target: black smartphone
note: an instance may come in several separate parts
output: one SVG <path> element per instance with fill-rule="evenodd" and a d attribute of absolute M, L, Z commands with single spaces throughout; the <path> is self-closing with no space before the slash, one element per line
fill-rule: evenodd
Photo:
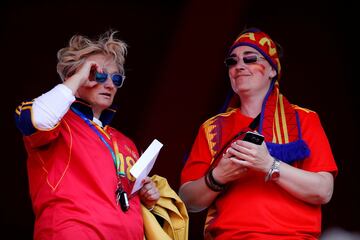
<path fill-rule="evenodd" d="M 264 139 L 264 136 L 255 132 L 248 131 L 247 133 L 246 131 L 244 138 L 241 140 L 246 141 L 259 145 L 261 145 Z"/>

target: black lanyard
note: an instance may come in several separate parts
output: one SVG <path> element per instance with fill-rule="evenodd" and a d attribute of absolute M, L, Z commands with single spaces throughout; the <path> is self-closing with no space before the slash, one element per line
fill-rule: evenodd
<path fill-rule="evenodd" d="M 220 151 L 215 155 L 214 160 L 212 164 L 213 165 L 215 166 L 220 159 L 223 152 L 228 146 L 230 144 L 236 139 L 240 136 L 246 133 L 247 129 L 250 129 L 254 131 L 257 127 L 258 127 L 261 115 L 261 113 L 257 115 L 249 125 L 247 128 L 243 129 L 226 143 L 227 144 L 224 144 Z"/>

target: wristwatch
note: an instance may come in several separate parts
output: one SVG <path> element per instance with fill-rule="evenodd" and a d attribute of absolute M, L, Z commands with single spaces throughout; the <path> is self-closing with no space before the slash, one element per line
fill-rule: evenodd
<path fill-rule="evenodd" d="M 274 160 L 272 165 L 267 174 L 265 178 L 265 182 L 269 181 L 269 180 L 273 181 L 277 181 L 280 176 L 280 168 L 279 170 L 280 163 L 281 161 L 279 159 L 273 158 Z"/>

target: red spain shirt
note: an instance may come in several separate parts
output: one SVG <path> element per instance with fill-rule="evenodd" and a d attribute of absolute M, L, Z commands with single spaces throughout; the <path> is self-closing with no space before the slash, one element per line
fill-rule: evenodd
<path fill-rule="evenodd" d="M 143 223 L 139 195 L 129 196 L 130 209 L 124 213 L 116 202 L 115 193 L 117 188 L 118 180 L 112 155 L 108 148 L 101 140 L 94 130 L 90 128 L 82 118 L 71 110 L 67 112 L 59 124 L 49 131 L 34 130 L 36 126 L 31 126 L 31 103 L 20 108 L 17 118 L 18 127 L 25 133 L 24 140 L 28 156 L 27 163 L 30 191 L 35 217 L 34 239 L 57 239 L 61 240 L 68 239 L 74 240 L 91 239 L 143 239 Z M 129 195 L 134 180 L 128 171 L 139 157 L 136 147 L 130 139 L 110 126 L 107 125 L 99 132 L 113 150 L 115 141 L 118 149 L 116 157 L 120 163 L 120 168 L 124 171 L 126 176 L 122 185 Z M 85 103 L 77 101 L 72 105 L 86 116 L 91 112 Z M 106 118 L 114 113 L 108 110 Z"/>
<path fill-rule="evenodd" d="M 264 174 L 253 171 L 249 171 L 247 176 L 234 182 L 222 193 L 218 197 L 208 211 L 208 217 L 206 223 L 205 235 L 217 240 L 240 239 L 317 239 L 321 231 L 321 206 L 309 204 L 294 197 L 273 182 L 264 182 Z M 248 126 L 253 119 L 242 115 L 238 108 L 237 109 L 230 112 L 220 114 L 206 121 L 200 128 L 188 159 L 181 173 L 181 184 L 198 179 L 205 175 L 213 159 L 213 149 L 221 149 L 221 146 L 217 146 L 218 142 L 226 143 L 242 129 Z M 309 157 L 301 161 L 294 162 L 293 166 L 312 172 L 327 171 L 336 175 L 337 169 L 328 140 L 316 113 L 302 108 L 295 107 L 300 119 L 303 139 L 307 144 L 311 152 Z M 212 125 L 216 121 L 221 127 Z"/>

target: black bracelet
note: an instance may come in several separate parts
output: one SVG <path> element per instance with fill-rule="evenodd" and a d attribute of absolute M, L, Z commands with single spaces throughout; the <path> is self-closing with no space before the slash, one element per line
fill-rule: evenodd
<path fill-rule="evenodd" d="M 218 192 L 220 192 L 226 189 L 226 185 L 225 184 L 221 184 L 217 182 L 214 178 L 212 173 L 214 168 L 211 168 L 207 173 L 204 178 L 205 178 L 205 182 L 208 187 L 213 191 Z"/>

